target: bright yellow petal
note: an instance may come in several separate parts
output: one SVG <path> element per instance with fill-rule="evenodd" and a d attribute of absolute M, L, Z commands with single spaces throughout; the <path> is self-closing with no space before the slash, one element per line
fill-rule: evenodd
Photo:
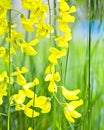
<path fill-rule="evenodd" d="M 3 103 L 2 96 L 0 96 L 0 105 Z"/>
<path fill-rule="evenodd" d="M 51 108 L 51 104 L 49 100 L 50 99 L 44 96 L 40 96 L 35 99 L 35 103 L 34 107 L 38 107 L 42 109 L 41 112 L 44 113 L 48 113 L 49 112 Z"/>
<path fill-rule="evenodd" d="M 32 48 L 34 47 L 28 46 L 26 47 L 25 47 L 23 51 L 27 54 L 31 56 L 33 56 L 37 54 L 37 51 L 34 49 Z"/>
<path fill-rule="evenodd" d="M 53 74 L 49 74 L 45 77 L 45 81 L 53 81 Z"/>
<path fill-rule="evenodd" d="M 58 54 L 56 58 L 60 58 L 66 55 L 66 49 L 62 49 L 59 54 Z"/>
<path fill-rule="evenodd" d="M 82 115 L 75 110 L 71 111 L 70 113 L 73 118 L 80 118 L 81 116 Z"/>
<path fill-rule="evenodd" d="M 39 84 L 39 82 L 38 78 L 35 78 L 33 81 L 34 86 Z"/>
<path fill-rule="evenodd" d="M 76 95 L 81 92 L 80 91 L 79 89 L 71 91 L 68 90 L 62 86 L 62 88 L 61 86 L 63 96 L 68 100 L 76 100 L 80 98 Z"/>
<path fill-rule="evenodd" d="M 26 106 L 24 108 L 24 112 L 26 116 L 30 117 L 30 118 L 39 116 L 39 113 L 32 109 Z"/>
<path fill-rule="evenodd" d="M 52 75 L 55 71 L 55 67 L 54 64 L 50 65 L 52 64 L 48 65 L 48 66 L 45 71 L 45 74 L 49 74 L 52 73 Z"/>
<path fill-rule="evenodd" d="M 34 98 L 34 92 L 32 90 L 28 89 L 24 89 L 24 94 L 25 92 L 26 97 L 30 98 Z"/>
<path fill-rule="evenodd" d="M 3 57 L 5 53 L 5 48 L 1 47 L 0 48 L 0 57 Z"/>
<path fill-rule="evenodd" d="M 64 109 L 64 114 L 67 120 L 70 122 L 74 123 L 75 121 L 71 116 L 70 112 L 66 106 Z"/>
<path fill-rule="evenodd" d="M 34 39 L 36 40 L 33 40 L 29 43 L 28 44 L 32 46 L 35 46 L 39 41 L 39 39 Z"/>
<path fill-rule="evenodd" d="M 28 72 L 28 69 L 26 67 L 22 67 L 21 72 L 24 73 Z"/>
<path fill-rule="evenodd" d="M 56 72 L 54 75 L 54 81 L 58 81 L 57 82 L 61 80 L 61 78 L 59 72 Z"/>
<path fill-rule="evenodd" d="M 76 12 L 76 7 L 75 6 L 71 6 L 69 13 L 73 13 Z"/>
<path fill-rule="evenodd" d="M 79 106 L 83 104 L 83 100 L 81 99 L 77 101 L 71 101 L 68 105 L 69 107 L 73 107 L 73 109 L 75 109 Z"/>
<path fill-rule="evenodd" d="M 69 11 L 70 9 L 69 5 L 65 2 L 60 2 L 60 7 L 59 7 L 61 11 Z"/>
<path fill-rule="evenodd" d="M 51 92 L 57 92 L 57 84 L 56 86 L 55 82 L 50 82 L 48 87 L 48 91 Z"/>
<path fill-rule="evenodd" d="M 48 58 L 49 61 L 55 65 L 58 63 L 56 57 L 56 55 L 51 54 Z"/>
<path fill-rule="evenodd" d="M 30 88 L 34 86 L 33 82 L 31 82 L 26 84 L 22 87 L 25 89 L 26 89 Z"/>
<path fill-rule="evenodd" d="M 21 75 L 17 75 L 17 80 L 16 81 L 18 85 L 22 86 L 27 83 L 26 82 L 26 81 L 24 77 L 22 76 L 24 75 L 19 74 Z"/>
<path fill-rule="evenodd" d="M 33 130 L 32 127 L 29 127 L 28 130 Z"/>

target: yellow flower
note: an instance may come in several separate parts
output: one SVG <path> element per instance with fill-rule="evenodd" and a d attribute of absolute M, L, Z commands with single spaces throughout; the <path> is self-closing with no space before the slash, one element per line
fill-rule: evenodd
<path fill-rule="evenodd" d="M 2 58 L 3 62 L 9 62 L 9 56 L 8 49 L 7 51 L 4 47 L 0 47 L 0 57 Z M 12 59 L 10 59 L 11 61 L 12 63 Z"/>
<path fill-rule="evenodd" d="M 32 127 L 29 127 L 28 130 L 33 130 Z"/>
<path fill-rule="evenodd" d="M 49 64 L 46 69 L 45 71 L 45 75 L 46 74 L 54 73 L 55 72 L 55 68 L 54 64 Z"/>
<path fill-rule="evenodd" d="M 41 23 L 34 25 L 38 28 L 37 29 L 36 37 L 45 38 L 49 36 L 50 35 L 48 34 L 53 32 L 53 27 L 49 25 L 44 22 L 41 22 Z"/>
<path fill-rule="evenodd" d="M 63 1 L 61 2 L 60 2 L 59 6 L 60 12 L 67 13 L 67 14 L 76 12 L 76 10 L 75 6 L 69 7 L 70 6 L 66 3 L 68 2 Z"/>
<path fill-rule="evenodd" d="M 21 15 L 21 22 L 24 29 L 29 32 L 33 32 L 34 30 L 33 25 L 33 21 L 32 23 L 31 19 L 24 18 L 26 17 L 23 15 Z"/>
<path fill-rule="evenodd" d="M 22 67 L 20 71 L 18 67 L 16 67 L 16 71 L 11 73 L 11 76 L 15 76 L 26 73 L 27 71 L 28 73 L 28 69 L 26 67 Z"/>
<path fill-rule="evenodd" d="M 51 108 L 51 104 L 49 98 L 48 98 L 44 96 L 40 96 L 38 97 L 34 97 L 36 98 L 32 99 L 25 105 L 24 110 L 25 115 L 27 115 L 29 117 L 34 117 L 39 116 L 39 112 L 36 111 L 31 108 L 32 105 L 34 108 L 36 107 L 41 109 L 41 113 L 48 113 L 49 112 Z"/>
<path fill-rule="evenodd" d="M 13 30 L 12 30 L 11 34 L 11 38 L 6 38 L 6 42 L 12 42 L 13 48 L 18 49 L 19 44 L 20 43 L 17 41 L 22 39 L 22 33 L 18 33 L 17 31 Z"/>
<path fill-rule="evenodd" d="M 68 100 L 76 100 L 80 98 L 76 95 L 79 94 L 80 92 L 80 90 L 79 89 L 71 91 L 68 90 L 62 86 L 61 87 L 62 93 L 64 97 Z"/>
<path fill-rule="evenodd" d="M 25 89 L 23 90 L 26 97 L 31 98 L 37 97 L 37 95 L 30 89 Z"/>
<path fill-rule="evenodd" d="M 12 8 L 11 1 L 12 0 L 0 0 L 0 6 L 3 6 L 5 10 L 6 9 L 11 9 Z"/>
<path fill-rule="evenodd" d="M 31 108 L 30 108 L 26 106 L 24 108 L 24 112 L 27 117 L 31 117 L 30 118 L 39 116 L 39 112 L 37 112 Z"/>
<path fill-rule="evenodd" d="M 7 96 L 7 94 L 6 89 L 1 88 L 1 84 L 0 87 L 0 106 L 3 102 L 3 98 L 2 100 L 3 96 Z"/>
<path fill-rule="evenodd" d="M 58 82 L 60 81 L 60 76 L 59 72 L 57 72 L 53 74 L 49 74 L 45 77 L 45 81 L 50 81 L 48 88 L 49 91 L 52 92 L 57 92 L 57 86 L 55 82 L 55 81 Z"/>
<path fill-rule="evenodd" d="M 68 6 L 67 2 L 63 1 L 61 3 L 60 1 L 59 7 L 60 11 L 64 12 L 68 12 L 70 9 L 69 4 Z"/>
<path fill-rule="evenodd" d="M 78 101 L 73 101 L 69 103 L 66 103 L 64 107 L 64 114 L 67 120 L 70 122 L 74 123 L 75 122 L 74 118 L 80 118 L 81 116 L 82 115 L 75 110 L 78 106 L 79 106 L 83 104 L 83 100 L 81 99 Z"/>
<path fill-rule="evenodd" d="M 18 110 L 23 110 L 24 108 L 24 104 L 23 104 L 25 100 L 26 97 L 23 90 L 19 90 L 18 93 L 19 94 L 15 94 L 12 96 L 11 96 L 10 100 L 11 98 L 10 102 L 11 106 L 15 105 L 15 109 Z"/>
<path fill-rule="evenodd" d="M 68 48 L 69 44 L 68 43 L 68 38 L 67 40 L 65 36 L 63 37 L 64 36 L 59 36 L 55 39 L 57 42 L 59 47 L 64 48 Z M 71 40 L 71 37 L 70 38 Z"/>
<path fill-rule="evenodd" d="M 48 58 L 49 61 L 55 65 L 59 62 L 56 60 L 66 55 L 66 49 L 59 50 L 53 47 L 51 47 L 49 51 L 50 51 L 51 54 L 50 55 Z"/>
<path fill-rule="evenodd" d="M 32 6 L 33 6 L 33 2 L 35 1 L 31 0 L 21 0 L 22 2 L 22 7 L 27 10 L 31 10 Z"/>
<path fill-rule="evenodd" d="M 41 0 L 36 1 L 34 2 L 32 7 L 31 8 L 32 12 L 31 10 L 30 17 L 30 19 L 35 23 L 40 23 L 42 20 L 43 22 L 46 17 L 46 13 L 48 10 L 48 6 L 44 4 Z"/>
<path fill-rule="evenodd" d="M 0 47 L 0 57 L 3 57 L 5 54 L 5 48 L 4 47 Z"/>
<path fill-rule="evenodd" d="M 24 89 L 30 88 L 35 86 L 39 84 L 39 81 L 36 77 L 33 82 L 28 83 L 23 86 Z"/>
<path fill-rule="evenodd" d="M 34 46 L 40 41 L 37 39 L 34 40 L 30 41 L 32 42 L 27 43 L 24 41 L 23 40 L 21 45 L 20 45 L 22 53 L 26 53 L 28 55 L 32 56 L 37 54 L 36 50 L 31 46 Z"/>
<path fill-rule="evenodd" d="M 26 84 L 26 81 L 23 75 L 19 74 L 18 76 L 17 74 L 17 80 L 16 81 L 18 85 L 22 86 Z"/>
<path fill-rule="evenodd" d="M 1 73 L 0 76 L 0 106 L 3 102 L 3 99 L 2 101 L 3 96 L 7 96 L 7 90 L 6 92 L 7 86 L 7 77 L 8 79 L 7 72 L 5 71 Z"/>
<path fill-rule="evenodd" d="M 71 30 L 67 24 L 65 23 L 60 22 L 59 25 L 59 30 L 63 32 L 71 32 Z"/>
<path fill-rule="evenodd" d="M 7 72 L 5 71 L 1 73 L 0 76 L 0 82 L 5 82 L 7 77 Z"/>
<path fill-rule="evenodd" d="M 41 108 L 41 113 L 48 113 L 50 111 L 51 107 L 50 99 L 44 96 L 40 96 L 36 98 L 34 106 L 35 107 Z"/>
<path fill-rule="evenodd" d="M 16 76 L 17 80 L 16 81 L 18 85 L 22 86 L 26 84 L 26 81 L 23 75 L 21 75 L 29 71 L 28 70 L 28 69 L 24 67 L 22 67 L 20 71 L 19 68 L 16 68 L 16 71 L 11 73 L 11 76 Z"/>

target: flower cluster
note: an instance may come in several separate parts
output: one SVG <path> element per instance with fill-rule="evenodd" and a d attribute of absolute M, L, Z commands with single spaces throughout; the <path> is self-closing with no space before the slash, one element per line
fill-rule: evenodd
<path fill-rule="evenodd" d="M 50 53 L 48 59 L 50 63 L 46 69 L 45 74 L 46 74 L 45 81 L 49 81 L 49 83 L 48 88 L 49 92 L 53 93 L 57 93 L 57 90 L 58 86 L 56 82 L 58 82 L 62 80 L 59 72 L 56 71 L 56 66 L 59 64 L 58 59 L 59 61 L 62 57 L 66 56 L 67 52 L 67 48 L 69 47 L 69 43 L 68 42 L 72 39 L 71 30 L 68 25 L 68 23 L 73 22 L 74 22 L 75 18 L 74 16 L 71 16 L 71 12 L 72 13 L 76 12 L 76 10 L 75 6 L 69 7 L 68 3 L 63 0 L 58 0 L 59 10 L 59 15 L 57 19 L 58 24 L 58 28 L 60 31 L 62 35 L 57 36 L 55 40 L 56 40 L 57 44 L 57 48 L 55 47 L 50 47 L 49 51 Z M 82 100 L 77 100 L 78 99 L 78 98 L 77 94 L 81 91 L 79 90 L 70 91 L 64 88 L 66 87 L 63 86 L 59 86 L 61 89 L 63 95 L 65 99 L 70 100 L 76 100 L 76 101 L 72 101 L 68 103 L 63 103 L 64 113 L 65 116 L 67 120 L 73 123 L 75 122 L 74 118 L 79 118 L 81 115 L 75 109 L 79 106 L 83 104 L 83 102 Z"/>
<path fill-rule="evenodd" d="M 45 22 L 46 16 L 47 11 L 48 13 L 48 6 L 43 3 L 42 0 L 33 0 L 35 1 L 31 0 L 27 1 L 29 0 L 22 0 L 22 5 L 23 9 L 31 11 L 30 12 L 30 17 L 29 19 L 27 18 L 22 14 L 21 17 L 21 22 L 22 24 L 24 29 L 29 32 L 34 32 L 34 29 L 36 29 L 36 37 L 39 38 L 44 38 L 48 37 L 48 34 L 53 31 L 53 30 L 52 26 L 51 26 Z"/>
<path fill-rule="evenodd" d="M 50 112 L 51 108 L 51 99 L 56 97 L 55 96 L 51 97 L 49 97 L 42 95 L 37 94 L 35 90 L 39 84 L 39 79 L 35 77 L 33 81 L 29 81 L 27 82 L 25 75 L 29 70 L 25 66 L 19 67 L 13 64 L 12 54 L 15 58 L 15 54 L 16 56 L 19 49 L 22 55 L 24 52 L 24 55 L 30 56 L 34 56 L 38 54 L 37 49 L 36 51 L 34 47 L 40 42 L 40 39 L 49 37 L 50 35 L 50 39 L 52 38 L 50 34 L 54 31 L 54 27 L 46 22 L 47 15 L 48 11 L 48 5 L 44 4 L 45 3 L 40 0 L 21 0 L 21 4 L 23 9 L 28 11 L 29 13 L 29 18 L 26 18 L 26 17 L 22 12 L 16 11 L 20 13 L 20 23 L 25 31 L 29 33 L 33 32 L 34 38 L 28 42 L 24 39 L 24 34 L 20 32 L 17 32 L 15 28 L 17 25 L 13 24 L 13 26 L 7 18 L 7 12 L 8 10 L 12 10 L 12 5 L 10 1 L 11 0 L 3 0 L 5 1 L 0 1 L 0 35 L 3 39 L 5 36 L 5 43 L 7 43 L 3 46 L 0 46 L 0 57 L 2 60 L 4 65 L 8 63 L 10 68 L 9 69 L 15 66 L 15 68 L 8 71 L 8 69 L 7 69 L 0 74 L 0 105 L 4 104 L 3 103 L 3 97 L 8 95 L 8 97 L 10 102 L 10 106 L 14 106 L 15 110 L 18 111 L 22 110 L 26 116 L 31 118 L 39 116 L 42 113 L 46 113 Z M 71 31 L 67 23 L 74 22 L 75 18 L 70 14 L 75 12 L 76 10 L 75 6 L 69 7 L 68 3 L 63 0 L 59 0 L 57 1 L 58 5 L 58 10 L 57 23 L 59 31 L 59 35 L 55 36 L 56 48 L 54 45 L 50 45 L 49 50 L 50 55 L 49 53 L 48 59 L 49 63 L 45 71 L 46 76 L 45 77 L 45 81 L 50 83 L 48 85 L 48 90 L 52 95 L 57 94 L 58 88 L 60 88 L 62 95 L 65 99 L 65 103 L 62 103 L 64 114 L 66 118 L 68 121 L 73 123 L 75 122 L 74 118 L 78 118 L 82 115 L 75 110 L 78 106 L 79 106 L 83 104 L 83 103 L 82 99 L 78 100 L 80 98 L 77 96 L 80 92 L 80 89 L 76 90 L 70 91 L 65 88 L 64 85 L 59 86 L 59 82 L 61 84 L 61 77 L 62 77 L 60 73 L 57 69 L 59 62 L 62 58 L 66 56 L 67 52 L 67 48 L 69 47 L 69 42 L 72 38 Z M 11 92 L 11 86 L 16 87 L 14 86 L 18 87 L 18 91 L 13 93 L 14 94 L 9 93 L 9 95 L 8 92 L 9 88 Z M 29 126 L 28 130 L 32 130 L 31 126 L 30 128 Z M 36 108 L 40 109 L 38 110 L 38 112 Z M 70 101 L 71 102 L 66 102 L 66 101 Z M 9 48 L 8 46 L 9 43 Z"/>

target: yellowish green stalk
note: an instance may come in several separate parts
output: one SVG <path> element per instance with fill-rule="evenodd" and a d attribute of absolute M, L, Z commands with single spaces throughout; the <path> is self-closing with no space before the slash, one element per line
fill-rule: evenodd
<path fill-rule="evenodd" d="M 48 4 L 49 12 L 49 24 L 52 25 L 52 18 L 51 11 L 50 0 L 48 0 Z M 52 45 L 52 35 L 50 31 L 50 45 Z"/>
<path fill-rule="evenodd" d="M 91 51 L 91 20 L 92 22 L 91 15 L 91 11 L 90 13 L 91 9 L 91 1 L 89 0 L 88 3 L 88 11 L 89 15 L 88 13 L 89 21 L 89 33 L 88 37 L 89 51 L 89 59 L 88 66 L 89 70 L 88 74 L 89 78 L 88 85 L 88 129 L 91 130 L 91 84 L 90 86 L 91 80 L 90 81 L 91 78 L 90 74 L 91 64 L 91 58 L 90 60 L 91 56 L 91 53 L 90 55 Z"/>
<path fill-rule="evenodd" d="M 8 47 L 9 55 L 9 59 L 8 72 L 9 79 L 8 88 L 8 119 L 7 126 L 7 130 L 10 130 L 10 99 L 9 101 L 10 97 L 10 80 L 11 66 L 11 58 L 10 51 L 11 43 L 10 41 Z M 8 28 L 9 30 L 8 35 L 10 39 L 11 37 L 11 10 L 8 10 Z"/>

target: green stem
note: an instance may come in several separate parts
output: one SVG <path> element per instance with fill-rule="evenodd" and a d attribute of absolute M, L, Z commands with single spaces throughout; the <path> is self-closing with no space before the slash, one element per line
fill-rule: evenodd
<path fill-rule="evenodd" d="M 0 116 L 6 116 L 8 115 L 4 113 L 0 113 Z"/>
<path fill-rule="evenodd" d="M 65 70 L 64 79 L 64 86 L 66 83 L 66 75 L 68 63 L 69 51 L 69 47 L 68 47 L 66 60 L 65 66 Z"/>
<path fill-rule="evenodd" d="M 57 97 L 55 93 L 53 93 L 53 95 L 58 103 L 59 104 L 63 107 L 63 103 L 60 102 Z"/>
<path fill-rule="evenodd" d="M 90 82 L 91 76 L 90 75 L 91 61 L 90 57 L 91 53 L 90 55 L 91 51 L 91 20 L 92 22 L 91 17 L 91 13 L 90 15 L 91 7 L 91 1 L 89 0 L 88 3 L 88 12 L 89 24 L 89 28 L 88 33 L 89 31 L 88 39 L 89 53 L 89 59 L 88 66 L 89 70 L 88 75 L 89 75 L 88 88 L 88 129 L 91 130 L 91 87 Z"/>
<path fill-rule="evenodd" d="M 9 42 L 8 51 L 9 49 L 9 59 L 8 72 L 9 79 L 8 88 L 8 119 L 7 126 L 7 130 L 10 130 L 10 100 L 9 102 L 10 96 L 10 80 L 11 66 L 11 59 L 10 52 L 11 42 Z M 8 34 L 10 39 L 11 37 L 11 10 L 12 9 L 8 10 L 8 23 L 9 31 Z"/>
<path fill-rule="evenodd" d="M 51 13 L 51 9 L 50 4 L 50 0 L 48 0 L 49 13 L 49 24 L 52 25 L 52 21 L 51 16 L 52 18 Z M 50 45 L 52 45 L 52 35 L 50 31 Z"/>

